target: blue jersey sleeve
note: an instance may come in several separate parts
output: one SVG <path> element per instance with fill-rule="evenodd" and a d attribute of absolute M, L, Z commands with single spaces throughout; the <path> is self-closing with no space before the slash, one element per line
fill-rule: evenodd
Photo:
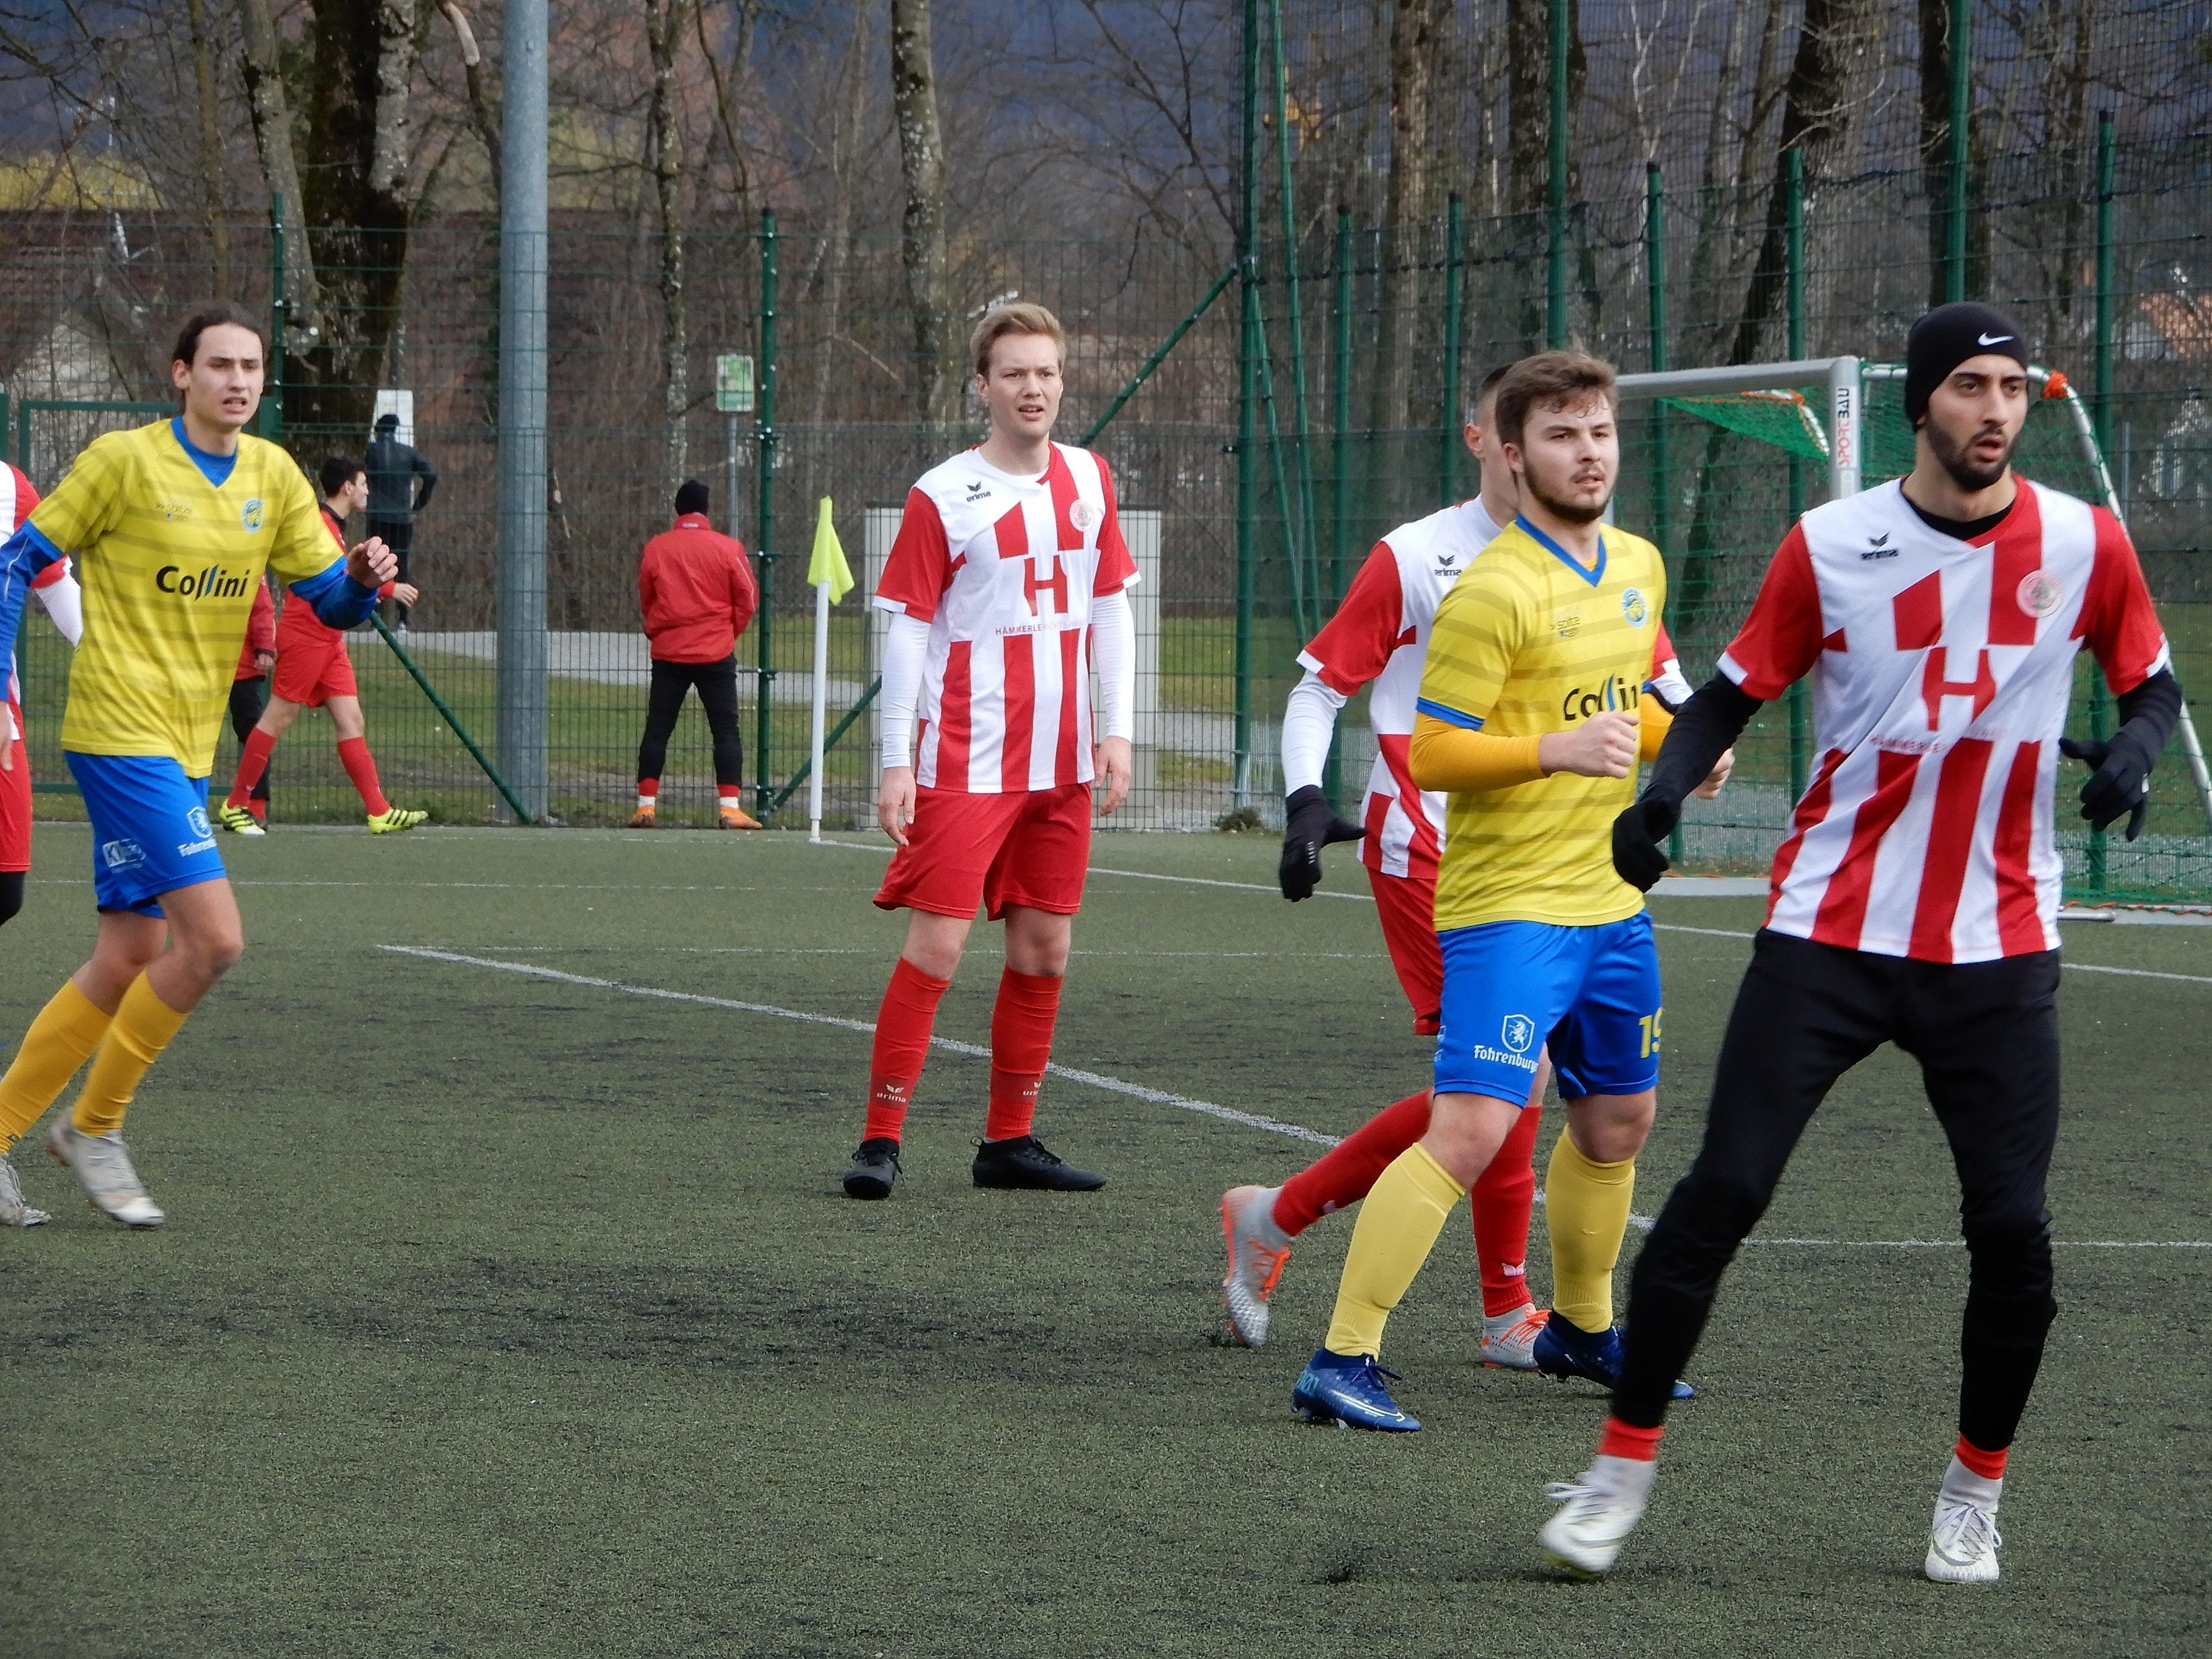
<path fill-rule="evenodd" d="M 27 520 L 0 547 L 0 678 L 10 664 L 26 599 L 33 577 L 64 556 L 60 549 Z"/>
<path fill-rule="evenodd" d="M 289 592 L 309 604 L 317 617 L 325 626 L 340 629 L 350 628 L 367 619 L 375 608 L 378 588 L 361 585 L 347 573 L 345 559 L 342 556 L 318 574 L 289 583 Z"/>

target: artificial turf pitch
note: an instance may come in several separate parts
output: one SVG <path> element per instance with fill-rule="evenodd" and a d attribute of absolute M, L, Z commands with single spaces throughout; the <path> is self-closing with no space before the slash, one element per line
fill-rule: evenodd
<path fill-rule="evenodd" d="M 399 839 L 301 831 L 224 845 L 248 915 L 249 951 L 155 1071 L 129 1126 L 138 1164 L 172 1224 L 152 1235 L 112 1228 L 28 1143 L 15 1159 L 53 1224 L 0 1238 L 0 1371 L 12 1410 L 0 1475 L 0 1652 L 8 1655 L 1012 1655 L 2174 1653 L 2207 1645 L 2209 1251 L 2063 1245 L 2061 1316 L 2008 1482 L 2003 1583 L 1986 1590 L 1926 1584 L 1917 1565 L 1951 1432 L 1962 1255 L 1948 1158 L 1907 1064 L 1887 1052 L 1846 1080 L 1814 1123 L 1762 1235 L 1735 1267 L 1693 1373 L 1704 1398 L 1675 1413 L 1652 1510 L 1610 1582 L 1552 1578 L 1534 1549 L 1543 1484 L 1583 1468 L 1603 1407 L 1596 1390 L 1480 1369 L 1478 1295 L 1463 1211 L 1389 1331 L 1401 1401 L 1428 1425 L 1406 1437 L 1308 1430 L 1287 1409 L 1291 1381 L 1323 1328 L 1351 1218 L 1324 1220 L 1297 1248 L 1265 1351 L 1223 1345 L 1217 1195 L 1237 1181 L 1281 1179 L 1316 1149 L 1278 1133 L 1065 1079 L 1048 1080 L 1039 1127 L 1054 1148 L 1112 1176 L 1091 1198 L 978 1192 L 965 1168 L 981 1119 L 982 1061 L 939 1050 L 921 1085 L 896 1197 L 863 1206 L 838 1193 L 866 1081 L 866 1037 L 844 1028 L 387 951 L 400 944 L 852 1021 L 871 1020 L 902 925 L 868 905 L 881 854 L 768 836 L 433 830 Z M 1425 1067 L 1367 904 L 1103 873 L 1142 872 L 1267 886 L 1276 850 L 1264 837 L 1100 837 L 1056 1050 L 1064 1064 L 1334 1133 L 1421 1083 Z M 2069 1114 L 2053 1183 L 2059 1237 L 2112 1244 L 2207 1239 L 2203 1079 L 2212 1066 L 2212 934 L 2069 923 L 2069 960 L 2182 977 L 2069 972 L 2063 988 Z M 1637 1208 L 1653 1212 L 1686 1163 L 1756 901 L 1660 899 L 1668 1066 Z M 11 1041 L 89 938 L 83 831 L 42 825 L 29 907 L 5 932 L 0 1027 Z M 980 927 L 939 1034 L 987 1042 L 996 931 Z M 1328 888 L 1363 890 L 1342 850 Z M 1530 1273 L 1547 1284 L 1540 1209 Z"/>

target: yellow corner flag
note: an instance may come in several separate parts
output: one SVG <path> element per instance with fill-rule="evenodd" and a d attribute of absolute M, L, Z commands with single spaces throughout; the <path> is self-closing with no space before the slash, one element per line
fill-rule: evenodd
<path fill-rule="evenodd" d="M 855 584 L 833 523 L 831 497 L 823 497 L 806 580 L 811 586 L 829 583 L 830 602 L 836 605 Z"/>

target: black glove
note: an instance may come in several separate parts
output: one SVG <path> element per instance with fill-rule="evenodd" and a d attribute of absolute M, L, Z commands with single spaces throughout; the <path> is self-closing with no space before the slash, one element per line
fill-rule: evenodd
<path fill-rule="evenodd" d="M 2142 831 L 2147 817 L 2148 778 L 2154 756 L 2142 753 L 2143 747 L 2124 726 L 2112 740 L 2087 742 L 2063 737 L 2058 740 L 2062 754 L 2082 761 L 2094 769 L 2081 789 L 2081 815 L 2095 829 L 2103 830 L 2125 813 L 2129 818 L 2124 839 L 2133 842 Z"/>
<path fill-rule="evenodd" d="M 1680 807 L 1662 795 L 1646 793 L 1616 817 L 1612 831 L 1613 865 L 1621 878 L 1642 891 L 1648 891 L 1671 866 L 1662 845 L 1679 821 Z"/>
<path fill-rule="evenodd" d="M 1312 895 L 1321 874 L 1320 849 L 1328 845 L 1361 839 L 1367 833 L 1364 828 L 1334 814 L 1320 787 L 1309 785 L 1294 792 L 1286 799 L 1286 827 L 1278 878 L 1285 897 L 1295 902 Z"/>

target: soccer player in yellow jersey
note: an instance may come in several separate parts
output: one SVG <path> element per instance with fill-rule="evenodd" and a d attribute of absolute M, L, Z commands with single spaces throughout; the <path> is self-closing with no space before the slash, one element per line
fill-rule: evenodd
<path fill-rule="evenodd" d="M 1632 798 L 1638 757 L 1654 753 L 1668 717 L 1648 694 L 1666 575 L 1652 544 L 1602 523 L 1620 463 L 1612 368 L 1583 353 L 1547 352 L 1515 364 L 1496 390 L 1495 426 L 1519 489 L 1520 514 L 1443 597 L 1431 636 L 1410 753 L 1414 784 L 1449 793 L 1434 914 L 1445 971 L 1429 1130 L 1384 1170 L 1364 1200 L 1346 1259 L 1331 1329 L 1293 1392 L 1294 1406 L 1310 1419 L 1400 1431 L 1420 1426 L 1389 1398 L 1377 1360 L 1385 1320 L 1411 1284 L 1454 1205 L 1484 1172 L 1525 1108 L 1540 1054 L 1548 1046 L 1568 1120 L 1550 1161 L 1545 1193 L 1553 1257 L 1553 1310 L 1534 1348 L 1539 1370 L 1612 1383 L 1620 1363 L 1610 1284 L 1631 1208 L 1635 1162 L 1654 1113 L 1662 1014 L 1656 949 L 1642 895 L 1612 868 L 1612 820 Z M 1729 763 L 1725 757 L 1704 787 L 1717 791 Z"/>
<path fill-rule="evenodd" d="M 127 1226 L 158 1226 L 165 1218 L 141 1186 L 118 1131 L 138 1082 L 198 1001 L 243 951 L 242 926 L 206 811 L 206 783 L 234 665 L 264 568 L 333 628 L 365 620 L 396 562 L 377 538 L 335 554 L 311 485 L 282 448 L 244 434 L 263 392 L 264 342 L 258 324 L 234 306 L 218 306 L 191 317 L 178 337 L 171 370 L 181 408 L 175 417 L 97 439 L 0 550 L 0 662 L 12 647 L 29 580 L 51 562 L 73 555 L 83 589 L 84 634 L 73 664 L 60 741 L 92 823 L 98 933 L 92 956 L 34 1018 L 0 1085 L 0 1224 L 21 1223 L 26 1208 L 5 1157 L 88 1058 L 92 1063 L 73 1111 L 55 1120 L 46 1148 L 76 1175 L 94 1206 Z"/>

